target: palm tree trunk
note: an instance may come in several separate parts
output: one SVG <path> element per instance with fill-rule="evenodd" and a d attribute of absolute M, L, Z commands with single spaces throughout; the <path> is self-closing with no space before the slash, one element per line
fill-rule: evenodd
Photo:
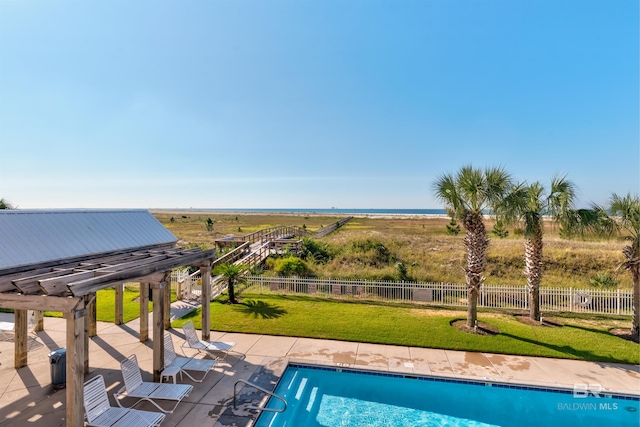
<path fill-rule="evenodd" d="M 633 309 L 632 326 L 631 333 L 637 342 L 640 342 L 640 262 L 637 262 L 632 270 L 633 280 Z"/>
<path fill-rule="evenodd" d="M 229 279 L 228 286 L 229 298 L 229 302 L 232 304 L 236 304 L 235 294 L 235 290 L 234 288 L 235 284 L 233 279 Z"/>
<path fill-rule="evenodd" d="M 468 289 L 468 309 L 466 326 L 471 329 L 475 326 L 477 319 L 477 305 L 480 289 L 485 280 L 483 273 L 484 271 L 486 259 L 486 252 L 489 242 L 481 213 L 468 212 L 464 217 L 463 224 L 466 231 L 464 242 L 467 254 L 467 265 L 465 269 L 465 273 Z"/>
<path fill-rule="evenodd" d="M 531 237 L 525 238 L 525 274 L 527 278 L 527 286 L 529 294 L 529 300 L 530 318 L 536 321 L 540 319 L 539 292 L 543 269 L 542 264 L 543 249 L 542 228 L 538 226 Z"/>
<path fill-rule="evenodd" d="M 633 279 L 633 310 L 631 334 L 636 341 L 640 341 L 640 254 L 635 250 L 633 244 L 624 248 L 623 252 L 627 260 L 625 263 L 625 267 L 631 272 Z"/>

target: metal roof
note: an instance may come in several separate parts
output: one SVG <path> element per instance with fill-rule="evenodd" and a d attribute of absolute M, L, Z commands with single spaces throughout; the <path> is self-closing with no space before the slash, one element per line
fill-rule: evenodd
<path fill-rule="evenodd" d="M 176 244 L 177 238 L 146 210 L 0 210 L 0 270 L 33 265 L 86 256 L 92 256 L 117 251 L 123 251 L 158 245 Z"/>

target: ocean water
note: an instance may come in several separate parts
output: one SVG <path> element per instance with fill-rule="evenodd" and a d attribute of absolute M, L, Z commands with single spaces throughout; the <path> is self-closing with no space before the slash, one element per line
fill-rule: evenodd
<path fill-rule="evenodd" d="M 194 208 L 194 210 L 226 212 L 251 213 L 298 213 L 302 214 L 306 213 L 336 215 L 424 215 L 446 215 L 445 209 L 358 209 L 326 208 L 306 208 L 302 209 L 298 208 L 220 208 L 216 209 L 204 208 Z"/>

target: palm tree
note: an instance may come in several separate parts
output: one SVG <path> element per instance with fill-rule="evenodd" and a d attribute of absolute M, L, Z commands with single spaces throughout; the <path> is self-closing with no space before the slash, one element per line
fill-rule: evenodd
<path fill-rule="evenodd" d="M 512 177 L 501 168 L 474 169 L 471 165 L 461 168 L 455 176 L 448 174 L 441 175 L 433 185 L 436 198 L 444 202 L 448 212 L 452 219 L 461 220 L 465 231 L 464 243 L 467 263 L 465 273 L 468 289 L 468 308 L 466 324 L 469 329 L 475 326 L 477 318 L 477 301 L 480 289 L 485 280 L 484 271 L 489 240 L 483 220 L 484 210 L 494 209 L 504 196 L 512 185 Z"/>
<path fill-rule="evenodd" d="M 245 280 L 244 275 L 247 270 L 247 265 L 224 263 L 215 267 L 213 273 L 215 275 L 221 275 L 223 279 L 227 284 L 229 296 L 229 301 L 232 305 L 237 303 L 235 297 L 235 285 L 238 284 L 244 283 Z"/>
<path fill-rule="evenodd" d="M 632 197 L 630 193 L 623 197 L 621 197 L 614 193 L 610 200 L 609 211 L 625 234 L 631 243 L 623 248 L 623 253 L 626 259 L 622 266 L 631 272 L 633 280 L 633 312 L 631 334 L 636 341 L 640 341 L 640 198 L 636 195 Z"/>
<path fill-rule="evenodd" d="M 631 243 L 623 248 L 625 260 L 620 266 L 631 272 L 633 283 L 633 309 L 631 335 L 635 341 L 640 341 L 640 199 L 638 195 L 633 196 L 629 193 L 623 197 L 613 193 L 609 201 L 608 209 L 594 204 L 591 208 L 574 211 L 566 226 L 567 235 L 583 235 L 587 233 L 593 233 L 603 236 L 610 237 L 617 233 L 622 235 Z"/>
<path fill-rule="evenodd" d="M 502 218 L 509 224 L 517 223 L 523 227 L 525 255 L 525 272 L 529 297 L 530 318 L 534 320 L 540 320 L 539 292 L 543 269 L 543 240 L 544 218 L 549 215 L 555 223 L 565 223 L 566 218 L 573 210 L 573 205 L 575 197 L 575 185 L 565 177 L 554 176 L 547 194 L 543 185 L 538 182 L 528 185 L 521 184 L 513 188 L 511 192 L 506 196 L 498 208 Z"/>

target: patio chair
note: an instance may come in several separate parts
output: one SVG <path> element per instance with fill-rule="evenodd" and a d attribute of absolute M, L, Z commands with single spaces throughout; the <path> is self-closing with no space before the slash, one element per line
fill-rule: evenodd
<path fill-rule="evenodd" d="M 7 321 L 0 321 L 0 341 L 13 341 L 15 333 L 15 323 Z M 35 324 L 35 319 L 33 311 L 29 310 L 27 320 L 28 318 L 28 331 L 33 331 Z"/>
<path fill-rule="evenodd" d="M 14 330 L 15 324 L 12 322 L 1 321 L 0 324 L 0 340 L 3 341 L 12 341 L 13 339 Z"/>
<path fill-rule="evenodd" d="M 109 403 L 103 376 L 99 375 L 84 383 L 84 405 L 88 426 L 105 427 L 155 427 L 160 425 L 164 419 L 166 415 L 154 412 L 123 408 L 111 407 Z"/>
<path fill-rule="evenodd" d="M 175 350 L 171 333 L 165 333 L 164 348 L 165 369 L 161 372 L 161 381 L 166 378 L 173 378 L 173 382 L 176 383 L 175 378 L 177 373 L 186 375 L 195 382 L 202 382 L 210 370 L 217 364 L 218 360 L 203 359 L 199 359 L 187 357 L 178 357 L 175 352 Z M 195 378 L 186 371 L 195 371 L 203 373 L 202 377 L 198 379 Z"/>
<path fill-rule="evenodd" d="M 128 408 L 131 408 L 142 401 L 148 401 L 164 413 L 172 413 L 183 398 L 189 395 L 193 387 L 192 385 L 180 384 L 168 384 L 149 382 L 143 382 L 136 355 L 134 354 L 125 359 L 121 363 L 121 368 L 124 380 L 124 386 L 114 394 L 117 404 L 122 408 L 126 408 L 120 403 L 120 398 L 130 397 L 139 399 Z M 175 401 L 175 405 L 169 410 L 165 410 L 154 401 L 159 399 Z"/>
<path fill-rule="evenodd" d="M 223 360 L 237 343 L 233 342 L 203 341 L 198 338 L 193 322 L 189 321 L 182 326 L 186 339 L 185 343 L 181 346 L 182 352 L 186 355 L 183 348 L 187 347 L 195 349 L 199 352 L 203 352 L 207 355 L 215 359 Z"/>

